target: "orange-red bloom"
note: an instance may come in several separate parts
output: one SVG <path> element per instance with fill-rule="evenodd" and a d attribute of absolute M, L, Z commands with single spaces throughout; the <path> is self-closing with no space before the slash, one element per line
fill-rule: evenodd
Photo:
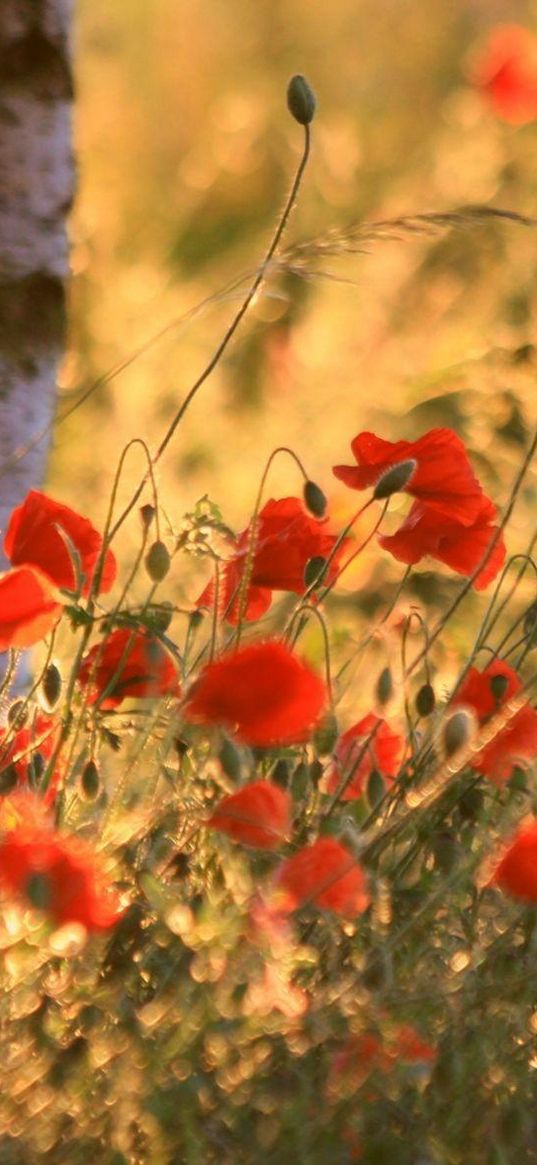
<path fill-rule="evenodd" d="M 537 119 L 537 37 L 528 29 L 518 25 L 498 25 L 492 29 L 483 51 L 476 61 L 472 70 L 472 81 L 481 88 L 495 113 L 505 121 L 515 125 L 522 125 Z"/>
<path fill-rule="evenodd" d="M 11 769 L 14 780 L 18 787 L 24 788 L 33 783 L 37 753 L 43 768 L 53 754 L 58 740 L 59 725 L 57 720 L 39 711 L 33 718 L 29 719 L 25 725 L 14 732 L 8 727 L 0 728 L 0 784 L 8 769 Z M 58 772 L 48 786 L 45 798 L 45 803 L 50 803 L 55 797 L 59 779 Z"/>
<path fill-rule="evenodd" d="M 0 578 L 0 651 L 29 647 L 40 641 L 52 628 L 58 619 L 62 609 L 54 596 L 46 579 L 30 568 L 22 567 L 9 571 Z"/>
<path fill-rule="evenodd" d="M 496 516 L 496 508 L 490 499 L 483 495 L 479 512 L 471 524 L 467 525 L 441 514 L 431 507 L 420 502 L 415 502 L 402 526 L 392 535 L 379 535 L 379 543 L 399 561 L 412 565 L 429 556 L 443 563 L 463 576 L 470 576 L 482 560 L 497 530 L 493 524 Z M 473 584 L 476 590 L 482 590 L 495 578 L 503 564 L 506 553 L 504 539 L 500 537 L 481 571 L 477 575 Z"/>
<path fill-rule="evenodd" d="M 84 687 L 90 685 L 92 703 L 98 700 L 103 708 L 111 708 L 120 704 L 126 697 L 160 697 L 168 694 L 179 695 L 180 683 L 176 664 L 157 638 L 141 630 L 122 628 L 115 630 L 104 640 L 94 646 L 83 659 L 77 681 Z"/>
<path fill-rule="evenodd" d="M 338 536 L 327 532 L 327 520 L 309 517 L 299 499 L 290 497 L 268 501 L 259 514 L 256 523 L 256 534 L 251 576 L 246 596 L 245 618 L 251 621 L 259 618 L 269 609 L 273 591 L 288 591 L 301 595 L 305 593 L 304 573 L 307 562 L 313 558 L 321 557 L 327 559 L 333 551 Z M 224 567 L 219 598 L 219 608 L 229 623 L 236 624 L 238 617 L 238 597 L 252 531 L 250 526 L 238 536 L 233 557 Z M 214 603 L 214 583 L 210 582 L 197 601 L 197 607 L 211 607 Z M 340 558 L 345 548 L 342 543 L 327 571 L 326 581 L 331 582 L 336 575 Z"/>
<path fill-rule="evenodd" d="M 289 834 L 291 822 L 291 800 L 287 792 L 266 780 L 257 780 L 247 785 L 220 801 L 207 823 L 210 827 L 220 830 L 235 840 L 249 846 L 270 850 L 278 848 Z"/>
<path fill-rule="evenodd" d="M 369 714 L 344 733 L 337 742 L 333 758 L 333 763 L 326 776 L 326 792 L 335 793 L 347 776 L 351 778 L 342 795 L 342 800 L 352 800 L 360 798 L 365 791 L 367 781 L 372 771 L 376 770 L 391 784 L 398 771 L 404 746 L 404 739 L 392 730 L 385 721 L 372 714 Z M 369 735 L 374 733 L 362 758 L 358 763 L 358 758 Z"/>
<path fill-rule="evenodd" d="M 358 466 L 336 465 L 333 470 L 336 477 L 351 488 L 359 490 L 375 485 L 386 471 L 403 461 L 416 460 L 416 468 L 405 487 L 405 492 L 430 506 L 434 511 L 451 518 L 465 526 L 472 525 L 479 513 L 482 502 L 482 489 L 473 472 L 463 443 L 454 431 L 446 428 L 431 429 L 416 441 L 389 442 L 369 432 L 359 433 L 352 442 L 351 447 Z"/>
<path fill-rule="evenodd" d="M 298 743 L 308 739 L 327 703 L 326 685 L 308 665 L 295 655 L 281 641 L 264 641 L 230 652 L 210 663 L 203 669 L 188 696 L 185 711 L 190 720 L 209 725 L 221 725 L 232 731 L 243 743 L 261 747 Z"/>
<path fill-rule="evenodd" d="M 527 902 L 537 902 L 537 820 L 521 827 L 515 834 L 503 852 L 492 878 L 492 882 L 504 891 L 514 897 Z"/>
<path fill-rule="evenodd" d="M 487 745 L 472 757 L 471 767 L 498 782 L 507 781 L 517 763 L 532 760 L 537 754 L 537 712 L 527 702 L 493 737 Z M 485 726 L 501 709 L 503 705 L 521 690 L 522 682 L 516 672 L 505 661 L 497 660 L 488 665 L 482 672 L 472 666 L 453 702 L 455 706 L 465 705 L 474 711 L 481 727 Z M 501 689 L 498 694 L 498 683 Z"/>
<path fill-rule="evenodd" d="M 329 1100 L 336 1101 L 351 1095 L 360 1088 L 374 1071 L 386 1074 L 395 1069 L 398 1063 L 432 1064 L 437 1056 L 436 1049 L 421 1038 L 411 1025 L 401 1025 L 387 1042 L 382 1040 L 380 1036 L 370 1032 L 349 1036 L 332 1057 L 327 1082 L 326 1094 Z"/>
<path fill-rule="evenodd" d="M 84 576 L 83 594 L 88 594 L 93 576 L 102 548 L 102 538 L 90 521 L 65 505 L 56 501 L 39 491 L 31 490 L 21 505 L 14 509 L 10 518 L 4 540 L 4 552 L 13 566 L 29 565 L 36 568 L 57 586 L 72 591 L 76 588 L 76 574 L 69 548 L 71 543 L 79 558 L 81 571 Z M 100 593 L 109 591 L 116 577 L 116 562 L 113 554 L 109 549 L 105 556 L 99 588 Z"/>
<path fill-rule="evenodd" d="M 321 909 L 328 909 L 345 917 L 352 917 L 366 909 L 370 901 L 364 872 L 352 853 L 333 837 L 323 837 L 312 844 L 302 848 L 280 866 L 276 874 L 276 881 L 281 909 L 292 911 L 306 904 L 312 904 Z"/>
<path fill-rule="evenodd" d="M 77 837 L 58 833 L 44 819 L 40 821 L 36 813 L 6 831 L 0 841 L 0 883 L 6 891 L 22 899 L 27 905 L 41 909 L 58 925 L 74 922 L 82 924 L 89 931 L 105 930 L 114 925 L 122 915 L 117 897 L 109 886 L 99 859 L 88 844 Z"/>

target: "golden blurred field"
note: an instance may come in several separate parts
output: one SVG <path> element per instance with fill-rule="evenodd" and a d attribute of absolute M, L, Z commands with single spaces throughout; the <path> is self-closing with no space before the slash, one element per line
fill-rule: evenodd
<path fill-rule="evenodd" d="M 255 5 L 219 0 L 180 5 L 170 0 L 80 0 L 76 33 L 78 198 L 73 220 L 71 342 L 61 379 L 60 413 L 96 380 L 175 320 L 160 340 L 102 388 L 56 431 L 49 488 L 101 521 L 120 450 L 131 437 L 143 435 L 154 448 L 188 388 L 211 354 L 234 311 L 236 299 L 214 302 L 182 324 L 180 318 L 261 260 L 300 155 L 301 131 L 287 113 L 284 90 L 293 71 L 306 73 L 319 98 L 310 165 L 284 246 L 358 223 L 479 203 L 532 214 L 537 163 L 537 127 L 514 128 L 500 121 L 470 81 L 473 57 L 497 22 L 535 23 L 537 5 L 515 0 L 429 0 L 339 0 L 318 7 L 303 0 L 259 0 Z M 525 421 L 534 411 L 535 241 L 530 229 L 493 220 L 477 228 L 372 242 L 358 253 L 313 257 L 307 280 L 288 273 L 270 280 L 221 366 L 201 392 L 160 467 L 158 490 L 172 525 L 205 492 L 218 501 L 228 521 L 240 528 L 248 521 L 262 467 L 274 446 L 291 443 L 329 494 L 335 516 L 344 517 L 355 502 L 331 476 L 331 464 L 347 460 L 350 439 L 368 426 L 387 436 L 410 437 L 433 424 L 451 424 L 468 440 L 486 484 L 501 506 L 519 459 Z M 301 486 L 291 462 L 281 457 L 272 470 L 267 496 L 296 492 Z M 513 523 L 511 546 L 527 535 L 521 510 Z M 134 455 L 125 476 L 125 495 L 142 468 Z M 139 536 L 133 519 L 123 553 Z"/>

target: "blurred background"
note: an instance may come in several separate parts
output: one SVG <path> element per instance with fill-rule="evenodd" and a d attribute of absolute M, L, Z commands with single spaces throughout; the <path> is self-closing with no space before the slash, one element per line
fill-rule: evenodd
<path fill-rule="evenodd" d="M 303 133 L 286 110 L 285 93 L 290 74 L 301 72 L 309 78 L 318 98 L 310 165 L 284 245 L 342 232 L 336 255 L 311 246 L 304 273 L 288 271 L 270 280 L 224 360 L 197 398 L 161 464 L 158 490 L 171 527 L 205 493 L 218 502 L 228 523 L 240 529 L 247 524 L 265 459 L 276 445 L 291 444 L 330 497 L 332 513 L 341 521 L 357 501 L 331 475 L 332 464 L 350 461 L 349 442 L 364 427 L 390 438 L 411 438 L 435 424 L 451 424 L 469 442 L 477 470 L 498 505 L 504 502 L 535 411 L 534 301 L 537 239 L 530 228 L 493 219 L 427 235 L 403 228 L 357 246 L 351 229 L 362 222 L 479 204 L 534 214 L 537 165 L 537 120 L 516 124 L 501 115 L 478 76 L 493 27 L 515 23 L 537 32 L 537 4 L 516 0 L 340 0 L 317 6 L 306 0 L 200 0 L 194 5 L 170 0 L 78 0 L 76 33 L 78 197 L 72 221 L 71 337 L 61 380 L 60 415 L 85 389 L 165 329 L 160 339 L 94 393 L 55 433 L 49 489 L 102 521 L 120 450 L 131 437 L 143 435 L 154 449 L 185 394 L 216 346 L 239 301 L 219 294 L 228 281 L 257 267 L 273 230 L 299 160 Z M 282 457 L 273 468 L 266 497 L 297 493 L 302 485 L 291 462 Z M 127 467 L 122 495 L 139 479 L 143 464 L 134 454 Z M 520 509 L 514 521 L 511 544 L 527 537 L 527 517 Z M 140 539 L 135 515 L 123 543 Z M 215 297 L 203 310 L 183 319 L 208 297 Z"/>

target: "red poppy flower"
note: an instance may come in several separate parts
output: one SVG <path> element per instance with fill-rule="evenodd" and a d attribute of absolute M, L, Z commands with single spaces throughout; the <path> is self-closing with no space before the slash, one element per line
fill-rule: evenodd
<path fill-rule="evenodd" d="M 35 768 L 37 753 L 42 766 L 44 767 L 52 755 L 58 741 L 59 727 L 57 720 L 39 712 L 22 727 L 13 733 L 10 727 L 0 728 L 0 787 L 9 770 L 12 770 L 14 780 L 19 787 L 25 788 L 31 783 Z M 44 799 L 47 804 L 53 801 L 57 790 L 60 774 L 56 773 L 49 785 Z"/>
<path fill-rule="evenodd" d="M 516 898 L 529 902 L 537 902 L 537 820 L 520 827 L 504 850 L 501 858 L 493 874 L 492 881 L 504 891 Z"/>
<path fill-rule="evenodd" d="M 168 694 L 179 695 L 180 685 L 176 664 L 158 639 L 144 631 L 122 628 L 114 631 L 104 640 L 94 646 L 83 659 L 77 681 L 83 686 L 91 685 L 91 702 L 99 701 L 104 709 L 115 707 L 128 697 L 160 697 Z"/>
<path fill-rule="evenodd" d="M 249 846 L 270 850 L 277 848 L 289 835 L 291 820 L 291 800 L 287 792 L 266 780 L 258 780 L 247 785 L 221 800 L 207 823 L 210 827 L 220 830 L 235 840 Z"/>
<path fill-rule="evenodd" d="M 324 837 L 300 850 L 281 864 L 276 875 L 276 885 L 281 894 L 281 907 L 291 912 L 303 905 L 312 903 L 320 909 L 329 909 L 345 917 L 352 917 L 366 909 L 370 901 L 364 873 L 353 854 L 334 838 Z"/>
<path fill-rule="evenodd" d="M 537 712 L 529 704 L 525 704 L 492 739 L 488 744 L 472 757 L 471 767 L 498 782 L 508 781 L 516 764 L 531 760 L 537 755 Z M 505 661 L 497 660 L 490 664 L 481 672 L 476 668 L 471 668 L 455 698 L 454 705 L 463 705 L 473 709 L 482 728 L 522 687 L 522 682 L 515 671 Z"/>
<path fill-rule="evenodd" d="M 307 740 L 321 715 L 328 699 L 325 683 L 280 641 L 267 641 L 250 645 L 239 650 L 230 652 L 206 666 L 193 686 L 187 700 L 185 711 L 190 719 L 205 724 L 221 725 L 233 731 L 243 743 L 261 747 L 298 743 Z"/>
<path fill-rule="evenodd" d="M 8 572 L 0 578 L 0 651 L 29 647 L 40 641 L 52 628 L 59 618 L 62 608 L 55 598 L 47 580 L 30 568 L 23 567 Z"/>
<path fill-rule="evenodd" d="M 4 540 L 4 552 L 13 566 L 26 565 L 36 567 L 57 586 L 72 591 L 76 588 L 75 570 L 69 549 L 70 542 L 79 557 L 84 580 L 83 594 L 89 594 L 92 578 L 102 550 L 102 538 L 91 522 L 68 507 L 33 489 L 21 505 L 14 509 L 10 517 Z M 99 587 L 100 593 L 109 591 L 116 577 L 116 561 L 111 551 L 107 549 Z"/>
<path fill-rule="evenodd" d="M 452 518 L 465 526 L 472 524 L 480 511 L 482 500 L 482 490 L 471 468 L 464 445 L 455 432 L 445 427 L 431 430 L 415 441 L 391 442 L 380 438 L 369 432 L 361 432 L 350 444 L 358 465 L 354 466 L 337 465 L 333 470 L 336 477 L 351 488 L 359 490 L 375 485 L 386 471 L 403 461 L 416 460 L 416 469 L 405 487 L 405 492 L 425 503 L 441 514 Z"/>
<path fill-rule="evenodd" d="M 516 25 L 501 25 L 492 29 L 483 51 L 474 64 L 471 76 L 475 84 L 481 88 L 495 113 L 505 121 L 515 125 L 522 125 L 537 119 L 537 37 L 526 28 Z"/>
<path fill-rule="evenodd" d="M 364 793 L 367 781 L 372 771 L 377 770 L 390 784 L 397 774 L 404 746 L 404 739 L 392 730 L 385 721 L 372 714 L 369 714 L 339 737 L 334 753 L 333 764 L 326 775 L 326 792 L 335 793 L 345 778 L 352 773 L 352 777 L 342 796 L 343 801 L 359 799 Z M 361 761 L 356 765 L 357 759 L 368 737 L 376 727 L 376 730 Z"/>
<path fill-rule="evenodd" d="M 327 532 L 327 520 L 309 517 L 299 499 L 291 497 L 268 501 L 257 517 L 255 548 L 245 610 L 245 618 L 250 621 L 260 618 L 269 608 L 274 590 L 291 592 L 301 595 L 305 593 L 304 573 L 307 562 L 313 558 L 321 557 L 327 559 L 333 551 L 338 536 Z M 224 567 L 219 606 L 228 622 L 236 624 L 238 616 L 238 596 L 246 561 L 251 532 L 250 526 L 238 536 L 234 556 Z M 214 602 L 214 583 L 210 582 L 197 601 L 197 607 L 212 606 Z M 345 547 L 342 543 L 328 569 L 326 581 L 330 582 L 335 578 L 340 560 Z"/>
<path fill-rule="evenodd" d="M 375 1071 L 386 1074 L 395 1069 L 398 1062 L 427 1064 L 433 1062 L 437 1057 L 436 1049 L 424 1041 L 410 1025 L 402 1025 L 395 1033 L 392 1039 L 385 1043 L 378 1035 L 368 1032 L 358 1035 L 351 1035 L 334 1054 L 331 1061 L 327 1082 L 327 1099 L 336 1101 L 353 1094 L 369 1077 Z"/>
<path fill-rule="evenodd" d="M 496 530 L 493 524 L 496 514 L 496 506 L 483 494 L 480 511 L 471 525 L 466 525 L 440 514 L 430 506 L 415 502 L 402 526 L 392 535 L 379 535 L 379 543 L 399 561 L 412 565 L 429 555 L 462 575 L 470 576 L 483 558 Z M 476 577 L 473 584 L 476 590 L 482 590 L 496 577 L 504 562 L 506 553 L 504 540 L 500 537 L 485 565 Z"/>
<path fill-rule="evenodd" d="M 106 930 L 117 922 L 122 913 L 117 898 L 108 886 L 106 878 L 98 857 L 87 843 L 76 837 L 57 833 L 51 826 L 38 820 L 21 821 L 6 832 L 0 841 L 0 881 L 5 890 L 21 898 L 29 905 L 44 910 L 58 926 L 72 922 L 80 923 L 90 931 Z"/>

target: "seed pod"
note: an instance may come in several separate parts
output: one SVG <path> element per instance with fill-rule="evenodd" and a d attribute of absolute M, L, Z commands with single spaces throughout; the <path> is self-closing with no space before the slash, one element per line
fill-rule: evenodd
<path fill-rule="evenodd" d="M 373 498 L 376 500 L 383 500 L 388 498 L 394 493 L 399 492 L 407 486 L 413 475 L 417 467 L 417 463 L 415 459 L 408 459 L 397 464 L 384 472 L 377 482 L 373 492 Z"/>
<path fill-rule="evenodd" d="M 60 696 L 62 683 L 60 671 L 55 664 L 49 664 L 45 672 L 42 683 L 42 690 L 49 707 L 53 707 L 57 702 Z"/>
<path fill-rule="evenodd" d="M 94 760 L 90 759 L 83 768 L 80 781 L 81 792 L 84 800 L 89 801 L 94 801 L 99 794 L 101 785 L 99 771 Z"/>
<path fill-rule="evenodd" d="M 307 590 L 314 585 L 320 585 L 324 575 L 326 563 L 326 559 L 321 556 L 315 556 L 307 561 L 304 571 L 304 583 Z"/>
<path fill-rule="evenodd" d="M 472 720 L 469 714 L 464 710 L 458 710 L 450 717 L 445 724 L 443 732 L 443 745 L 446 758 L 451 757 L 463 747 L 469 741 Z"/>
<path fill-rule="evenodd" d="M 305 126 L 311 123 L 315 114 L 316 106 L 316 101 L 315 96 L 309 84 L 303 75 L 297 74 L 292 77 L 289 83 L 287 91 L 287 103 L 289 111 L 298 123 Z"/>
<path fill-rule="evenodd" d="M 165 578 L 170 568 L 170 556 L 166 547 L 162 541 L 157 540 L 153 543 L 148 552 L 145 559 L 146 568 L 150 578 L 154 582 L 160 582 Z"/>
<path fill-rule="evenodd" d="M 426 683 L 421 687 L 417 693 L 415 701 L 416 711 L 420 717 L 428 717 L 434 710 L 436 702 L 434 689 L 430 683 Z"/>
<path fill-rule="evenodd" d="M 392 697 L 394 688 L 391 670 L 389 667 L 385 667 L 379 675 L 376 686 L 376 698 L 378 703 L 382 706 L 386 705 Z"/>
<path fill-rule="evenodd" d="M 504 675 L 498 674 L 489 678 L 489 683 L 491 692 L 495 700 L 499 703 L 503 700 L 507 692 L 509 684 L 509 679 Z"/>
<path fill-rule="evenodd" d="M 307 480 L 304 484 L 303 491 L 304 502 L 309 512 L 314 516 L 318 518 L 324 517 L 327 506 L 327 500 L 325 495 L 318 485 L 311 480 Z"/>
<path fill-rule="evenodd" d="M 325 756 L 332 752 L 338 736 L 339 732 L 337 719 L 332 712 L 328 712 L 323 718 L 313 734 L 313 745 L 318 756 Z"/>

